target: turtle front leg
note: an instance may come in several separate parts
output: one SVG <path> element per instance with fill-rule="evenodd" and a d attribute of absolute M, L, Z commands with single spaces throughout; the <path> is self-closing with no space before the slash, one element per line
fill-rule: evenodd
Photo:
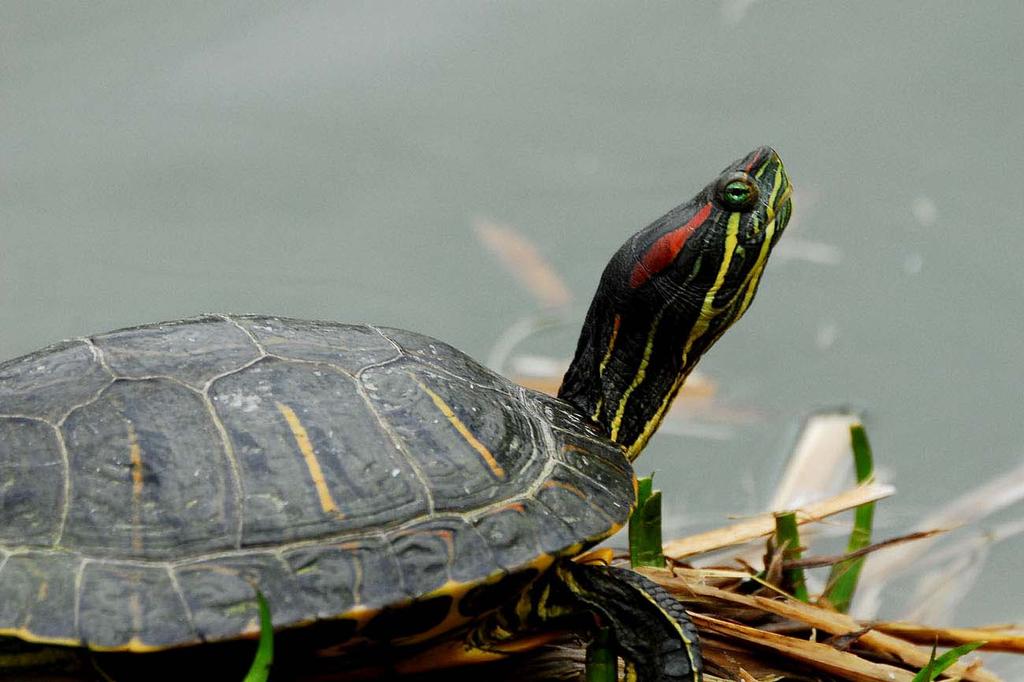
<path fill-rule="evenodd" d="M 536 640 L 546 631 L 562 629 L 580 617 L 589 618 L 595 626 L 610 628 L 614 650 L 625 662 L 628 680 L 639 682 L 700 682 L 702 678 L 702 662 L 696 630 L 680 603 L 659 586 L 646 578 L 629 570 L 593 565 L 586 565 L 564 560 L 540 578 L 515 602 L 500 609 L 470 632 L 465 645 L 467 651 L 502 655 L 526 648 L 522 643 Z"/>

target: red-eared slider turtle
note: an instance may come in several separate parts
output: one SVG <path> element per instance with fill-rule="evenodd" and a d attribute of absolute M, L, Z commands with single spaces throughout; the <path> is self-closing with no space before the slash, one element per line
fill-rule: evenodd
<path fill-rule="evenodd" d="M 429 666 L 488 658 L 527 633 L 597 622 L 611 626 L 614 645 L 639 681 L 700 680 L 701 660 L 694 630 L 678 603 L 648 580 L 626 571 L 576 563 L 571 558 L 619 530 L 635 502 L 632 465 L 700 356 L 750 305 L 768 257 L 791 215 L 790 185 L 777 153 L 763 146 L 732 165 L 692 199 L 629 238 L 606 266 L 557 400 L 517 386 L 440 341 L 398 329 L 258 316 L 215 315 L 127 329 L 64 342 L 0 365 L 0 671 L 17 677 L 98 660 L 106 670 L 136 664 L 149 680 L 166 673 L 181 680 L 180 661 L 257 633 L 256 589 L 266 596 L 280 640 L 276 673 L 286 677 L 308 659 L 338 669 L 368 650 L 379 663 L 381 648 L 445 642 Z"/>

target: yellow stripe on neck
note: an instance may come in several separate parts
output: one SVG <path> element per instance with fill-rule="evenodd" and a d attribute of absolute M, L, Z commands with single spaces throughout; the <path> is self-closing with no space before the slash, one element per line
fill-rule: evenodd
<path fill-rule="evenodd" d="M 647 337 L 643 356 L 633 380 L 620 399 L 611 426 L 611 440 L 616 442 L 629 397 L 636 388 L 643 382 L 653 349 L 654 340 L 663 311 L 659 311 L 654 317 Z"/>
<path fill-rule="evenodd" d="M 739 227 L 742 214 L 734 211 L 729 216 L 727 225 L 723 259 L 713 285 L 705 295 L 700 314 L 693 327 L 682 352 L 682 367 L 686 366 L 694 341 L 703 336 L 718 313 L 714 306 L 714 298 L 724 283 L 738 240 Z M 627 457 L 631 460 L 635 459 L 658 427 L 671 403 L 686 378 L 685 374 L 678 377 L 652 417 L 646 422 L 639 436 L 627 449 Z M 615 440 L 614 431 L 611 439 Z M 620 405 L 620 411 L 625 406 Z"/>
<path fill-rule="evenodd" d="M 776 216 L 776 207 L 786 203 L 793 189 L 788 185 L 780 199 L 778 195 L 781 188 L 783 173 L 781 167 L 777 167 L 775 174 L 773 188 L 769 198 L 767 213 L 768 222 L 765 229 L 765 233 L 755 266 L 751 270 L 743 285 L 745 289 L 744 296 L 737 313 L 736 320 L 744 314 L 751 303 L 760 278 L 766 265 L 775 231 L 777 227 Z"/>
<path fill-rule="evenodd" d="M 616 314 L 614 318 L 612 333 L 604 356 L 599 366 L 598 375 L 601 378 L 612 356 L 614 349 L 621 321 L 620 315 Z M 603 395 L 598 397 L 595 408 L 591 418 L 595 422 L 599 420 L 601 409 L 603 406 Z"/>

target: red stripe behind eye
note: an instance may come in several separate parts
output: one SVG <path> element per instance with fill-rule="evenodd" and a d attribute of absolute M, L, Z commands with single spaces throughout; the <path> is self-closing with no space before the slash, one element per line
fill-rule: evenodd
<path fill-rule="evenodd" d="M 761 152 L 759 149 L 755 156 L 746 167 L 745 170 L 748 173 L 752 172 L 753 167 L 760 161 L 761 156 Z"/>
<path fill-rule="evenodd" d="M 662 236 L 652 244 L 634 268 L 630 280 L 630 287 L 635 288 L 641 286 L 654 274 L 668 266 L 675 258 L 683 247 L 690 236 L 707 220 L 711 211 L 710 201 L 696 213 L 693 218 L 683 225 Z"/>

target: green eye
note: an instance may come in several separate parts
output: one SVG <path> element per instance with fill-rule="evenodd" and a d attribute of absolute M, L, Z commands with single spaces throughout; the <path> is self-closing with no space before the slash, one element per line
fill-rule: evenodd
<path fill-rule="evenodd" d="M 758 197 L 757 187 L 745 173 L 736 173 L 727 177 L 720 183 L 718 192 L 720 201 L 727 209 L 736 211 L 745 210 L 753 206 Z"/>
<path fill-rule="evenodd" d="M 727 184 L 724 190 L 724 195 L 730 203 L 739 204 L 743 204 L 748 200 L 751 193 L 751 188 L 745 183 L 741 181 L 734 181 Z"/>

